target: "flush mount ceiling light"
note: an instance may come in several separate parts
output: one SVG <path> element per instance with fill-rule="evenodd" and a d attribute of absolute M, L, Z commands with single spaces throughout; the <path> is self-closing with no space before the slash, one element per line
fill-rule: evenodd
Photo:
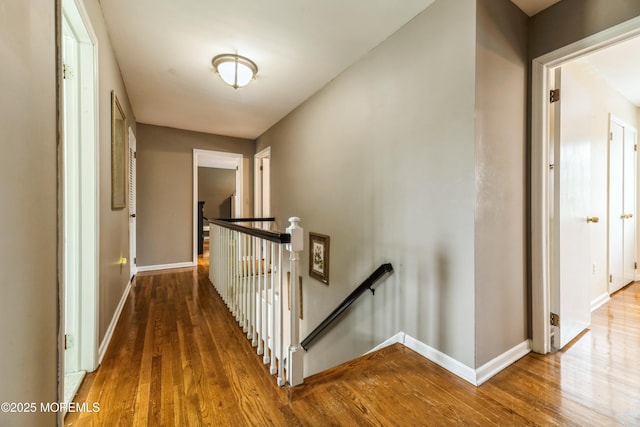
<path fill-rule="evenodd" d="M 235 89 L 246 86 L 254 79 L 257 73 L 258 69 L 255 63 L 248 58 L 235 54 L 223 54 L 215 56 L 212 60 L 212 64 L 216 72 L 224 82 L 231 86 Z"/>

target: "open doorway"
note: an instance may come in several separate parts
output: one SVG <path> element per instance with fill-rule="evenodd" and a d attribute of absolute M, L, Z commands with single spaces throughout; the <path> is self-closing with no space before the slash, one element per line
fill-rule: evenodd
<path fill-rule="evenodd" d="M 98 238 L 98 160 L 97 71 L 95 66 L 97 56 L 96 37 L 81 1 L 63 0 L 60 26 L 62 45 L 62 112 L 63 134 L 61 147 L 60 236 L 62 247 L 60 260 L 62 284 L 61 288 L 62 346 L 60 361 L 60 370 L 64 375 L 61 393 L 67 403 L 73 398 L 86 371 L 93 371 L 97 366 L 97 353 L 98 347 L 97 330 Z"/>
<path fill-rule="evenodd" d="M 200 177 L 199 172 L 200 168 L 205 168 L 223 170 L 232 170 L 235 184 L 235 191 L 233 195 L 229 195 L 229 216 L 235 218 L 244 216 L 243 205 L 244 207 L 244 178 L 244 162 L 242 154 L 214 151 L 195 149 L 193 151 L 193 264 L 197 265 L 199 249 L 199 244 L 202 240 L 203 228 L 205 225 L 202 221 L 202 207 L 199 203 Z"/>
<path fill-rule="evenodd" d="M 128 205 L 129 209 L 129 232 L 130 280 L 132 280 L 137 271 L 137 245 L 136 232 L 137 228 L 136 207 L 136 200 L 137 160 L 136 137 L 131 127 L 128 128 L 129 162 L 129 166 L 128 170 L 129 178 L 128 197 L 129 201 Z"/>
<path fill-rule="evenodd" d="M 267 218 L 271 216 L 271 191 L 270 166 L 271 148 L 269 147 L 257 153 L 254 157 L 254 218 Z M 264 222 L 258 225 L 264 228 L 268 228 L 275 225 L 275 222 Z"/>
<path fill-rule="evenodd" d="M 620 109 L 620 105 L 605 105 L 601 94 L 596 95 L 600 110 L 583 111 L 590 103 L 588 92 L 592 86 L 588 79 L 603 76 L 587 63 L 589 56 L 614 47 L 640 36 L 640 19 L 635 19 L 534 60 L 532 82 L 532 324 L 532 350 L 543 354 L 552 350 L 552 338 L 556 339 L 560 330 L 568 330 L 571 326 L 562 322 L 573 322 L 575 314 L 589 322 L 590 311 L 608 299 L 610 267 L 607 255 L 611 250 L 607 237 L 610 233 L 609 223 L 614 220 L 608 201 L 611 193 L 608 161 L 610 132 L 609 116 Z M 584 244 L 591 248 L 582 255 L 576 257 L 571 244 L 563 246 L 562 233 L 570 229 L 582 237 L 588 236 Z M 564 287 L 562 278 L 563 270 L 579 272 L 582 278 L 569 274 L 569 280 L 582 286 L 581 292 L 589 297 L 576 308 L 572 300 L 576 294 Z M 583 113 L 580 120 L 572 124 L 565 121 L 565 110 L 575 114 Z M 571 183 L 565 186 L 570 179 L 589 190 L 571 189 Z M 638 123 L 637 105 L 629 120 Z M 562 308 L 564 303 L 570 303 L 563 314 L 554 311 Z M 563 210 L 569 204 L 585 198 L 572 208 Z M 572 169 L 581 173 L 571 176 L 565 174 Z M 550 90 L 560 88 L 559 99 Z M 573 141 L 574 147 L 561 145 L 568 140 Z M 575 179 L 587 172 L 589 179 Z M 570 336 L 560 340 L 565 343 Z"/>

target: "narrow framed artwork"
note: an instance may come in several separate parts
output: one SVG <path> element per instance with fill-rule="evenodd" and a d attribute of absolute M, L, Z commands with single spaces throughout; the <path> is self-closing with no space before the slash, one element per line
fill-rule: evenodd
<path fill-rule="evenodd" d="M 126 131 L 126 118 L 122 108 L 114 91 L 111 91 L 111 98 L 112 103 L 111 108 L 112 119 L 111 134 L 111 199 L 112 209 L 122 209 L 126 207 L 127 188 L 126 167 L 127 134 Z"/>
<path fill-rule="evenodd" d="M 309 276 L 329 286 L 330 248 L 330 237 L 322 234 L 310 232 L 309 235 Z"/>

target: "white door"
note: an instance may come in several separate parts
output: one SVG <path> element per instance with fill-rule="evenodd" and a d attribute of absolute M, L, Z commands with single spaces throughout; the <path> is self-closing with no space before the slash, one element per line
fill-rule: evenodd
<path fill-rule="evenodd" d="M 590 205 L 590 139 L 584 137 L 585 127 L 580 125 L 583 112 L 580 106 L 580 88 L 574 85 L 573 81 L 561 80 L 560 70 L 556 70 L 556 81 L 561 87 L 561 101 L 555 103 L 554 108 L 555 134 L 553 139 L 554 167 L 553 191 L 554 195 L 552 225 L 553 229 L 552 256 L 553 270 L 551 300 L 551 312 L 559 316 L 559 325 L 553 328 L 552 348 L 561 349 L 590 325 L 590 270 L 591 263 L 590 232 L 589 228 L 595 223 L 588 221 Z"/>
<path fill-rule="evenodd" d="M 136 141 L 135 136 L 131 128 L 129 127 L 129 199 L 129 228 L 130 278 L 134 276 L 137 270 L 136 265 L 137 261 L 136 250 L 136 180 Z"/>
<path fill-rule="evenodd" d="M 63 95 L 63 133 L 61 163 L 61 227 L 63 278 L 63 297 L 60 301 L 66 344 L 63 357 L 60 357 L 61 369 L 65 374 L 80 371 L 94 371 L 98 366 L 98 310 L 97 306 L 98 262 L 98 206 L 99 187 L 98 164 L 98 132 L 96 52 L 96 38 L 85 10 L 73 0 L 63 0 L 61 20 L 62 29 Z M 74 382 L 71 386 L 71 394 L 78 383 Z"/>
<path fill-rule="evenodd" d="M 262 159 L 262 171 L 261 175 L 262 185 L 262 216 L 266 218 L 266 217 L 270 217 L 271 213 L 270 198 L 270 157 L 266 157 Z"/>
<path fill-rule="evenodd" d="M 268 218 L 272 215 L 270 202 L 271 198 L 270 191 L 270 147 L 256 154 L 254 158 L 255 172 L 254 189 L 255 187 L 254 210 L 254 217 L 259 218 Z M 269 229 L 273 223 L 268 222 L 264 222 L 256 225 Z"/>
<path fill-rule="evenodd" d="M 64 134 L 63 151 L 63 229 L 64 303 L 65 348 L 64 355 L 64 368 L 66 373 L 79 371 L 79 349 L 76 344 L 79 336 L 80 278 L 80 199 L 79 186 L 80 182 L 79 131 L 80 127 L 78 98 L 79 94 L 78 75 L 78 42 L 65 16 L 63 20 L 63 34 L 62 53 L 64 66 L 63 93 Z"/>
<path fill-rule="evenodd" d="M 625 285 L 635 281 L 636 259 L 636 223 L 637 219 L 636 210 L 636 137 L 637 133 L 635 129 L 626 126 L 624 136 L 624 161 L 623 204 L 625 217 L 623 235 L 623 249 L 624 253 L 623 260 L 623 277 Z"/>
<path fill-rule="evenodd" d="M 626 126 L 619 120 L 612 116 L 609 125 L 610 132 L 609 151 L 609 294 L 614 293 L 635 279 L 636 240 L 635 236 L 636 224 L 636 159 L 635 152 L 636 134 L 635 129 Z"/>
<path fill-rule="evenodd" d="M 623 241 L 625 216 L 623 191 L 624 173 L 623 169 L 624 161 L 624 127 L 611 119 L 610 124 L 609 159 L 609 292 L 612 293 L 624 286 L 623 268 L 624 258 L 624 245 Z"/>

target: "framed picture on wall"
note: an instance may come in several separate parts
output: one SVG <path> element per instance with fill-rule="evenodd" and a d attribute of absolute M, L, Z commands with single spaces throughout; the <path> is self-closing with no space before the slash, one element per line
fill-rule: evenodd
<path fill-rule="evenodd" d="M 111 199 L 112 209 L 122 209 L 126 207 L 127 189 L 127 184 L 126 173 L 127 169 L 126 156 L 127 145 L 126 118 L 122 108 L 114 91 L 111 91 L 111 98 L 112 103 L 111 108 L 112 119 L 111 128 Z"/>
<path fill-rule="evenodd" d="M 330 237 L 322 234 L 310 232 L 309 235 L 309 276 L 320 281 L 325 284 L 329 285 L 330 250 Z"/>

